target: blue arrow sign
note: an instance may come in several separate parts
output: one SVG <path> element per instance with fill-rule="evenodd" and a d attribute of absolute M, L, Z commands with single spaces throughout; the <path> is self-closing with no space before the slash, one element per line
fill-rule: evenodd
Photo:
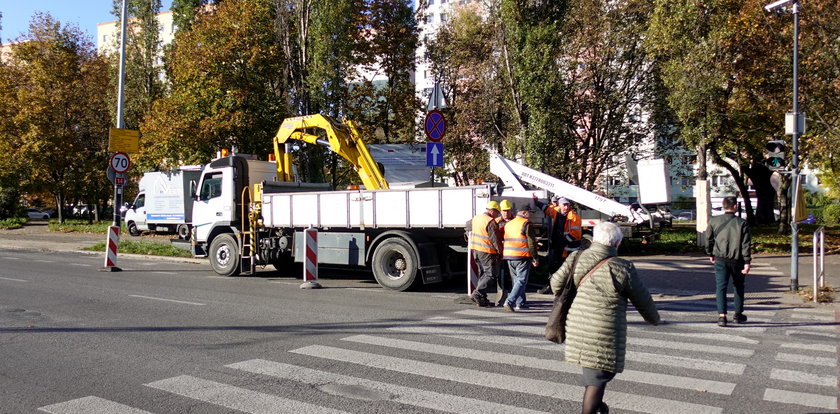
<path fill-rule="evenodd" d="M 443 167 L 443 143 L 435 142 L 427 142 L 426 154 L 427 156 L 427 167 Z"/>

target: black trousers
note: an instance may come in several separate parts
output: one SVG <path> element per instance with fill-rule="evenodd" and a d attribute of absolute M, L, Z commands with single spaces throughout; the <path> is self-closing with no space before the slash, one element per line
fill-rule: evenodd
<path fill-rule="evenodd" d="M 487 293 L 493 293 L 496 291 L 497 281 L 500 265 L 500 255 L 483 252 L 474 252 L 474 254 L 478 269 L 478 279 L 475 296 L 486 298 Z"/>

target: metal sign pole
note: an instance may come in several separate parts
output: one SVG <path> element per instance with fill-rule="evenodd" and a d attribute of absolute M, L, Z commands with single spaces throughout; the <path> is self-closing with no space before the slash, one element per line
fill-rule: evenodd
<path fill-rule="evenodd" d="M 799 26 L 799 2 L 794 2 L 792 6 L 794 23 L 793 56 L 793 97 L 794 129 L 792 136 L 792 148 L 793 152 L 792 159 L 793 174 L 792 181 L 793 195 L 792 200 L 793 207 L 791 211 L 791 263 L 790 290 L 795 293 L 799 288 L 798 267 L 798 256 L 799 252 L 798 239 L 799 226 L 794 213 L 796 209 L 799 193 L 798 189 L 799 183 L 798 146 L 798 138 L 800 134 L 799 117 L 798 92 L 798 48 Z"/>

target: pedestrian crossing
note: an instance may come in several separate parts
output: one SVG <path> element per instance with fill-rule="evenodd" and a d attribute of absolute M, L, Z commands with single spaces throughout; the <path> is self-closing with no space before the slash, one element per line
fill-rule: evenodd
<path fill-rule="evenodd" d="M 548 308 L 512 313 L 497 309 L 470 308 L 399 324 L 374 331 L 336 337 L 269 355 L 221 365 L 207 372 L 191 372 L 142 384 L 142 390 L 160 392 L 201 412 L 232 410 L 249 413 L 440 412 L 463 413 L 503 413 L 578 412 L 583 389 L 578 383 L 580 367 L 563 362 L 564 347 L 542 339 Z M 674 413 L 775 412 L 781 413 L 836 412 L 838 397 L 838 345 L 830 336 L 803 336 L 797 333 L 838 334 L 834 313 L 823 309 L 805 309 L 747 304 L 748 324 L 719 328 L 716 324 L 713 299 L 658 302 L 661 317 L 666 323 L 656 327 L 645 324 L 629 309 L 626 369 L 611 382 L 604 397 L 614 412 Z M 42 412 L 61 414 L 82 413 L 160 413 L 173 411 L 152 401 L 142 406 L 103 395 L 91 395 L 39 407 Z"/>

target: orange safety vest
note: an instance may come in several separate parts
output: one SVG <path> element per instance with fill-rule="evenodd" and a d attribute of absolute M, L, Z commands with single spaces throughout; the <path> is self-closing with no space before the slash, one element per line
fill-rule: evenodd
<path fill-rule="evenodd" d="M 499 252 L 493 244 L 489 236 L 487 229 L 489 223 L 494 220 L 494 218 L 485 213 L 473 217 L 472 224 L 472 228 L 470 244 L 473 250 L 492 254 L 498 254 Z"/>
<path fill-rule="evenodd" d="M 503 255 L 504 259 L 513 260 L 527 258 L 531 258 L 527 237 L 525 233 L 526 225 L 531 220 L 518 216 L 506 223 L 504 230 L 504 244 Z"/>
<path fill-rule="evenodd" d="M 569 243 L 580 240 L 582 237 L 582 220 L 573 209 L 567 213 L 566 217 L 563 234 Z M 580 250 L 580 247 L 570 247 L 566 246 L 562 254 L 562 257 L 566 257 L 571 253 L 569 252 Z M 570 237 L 573 240 L 569 240 Z"/>

